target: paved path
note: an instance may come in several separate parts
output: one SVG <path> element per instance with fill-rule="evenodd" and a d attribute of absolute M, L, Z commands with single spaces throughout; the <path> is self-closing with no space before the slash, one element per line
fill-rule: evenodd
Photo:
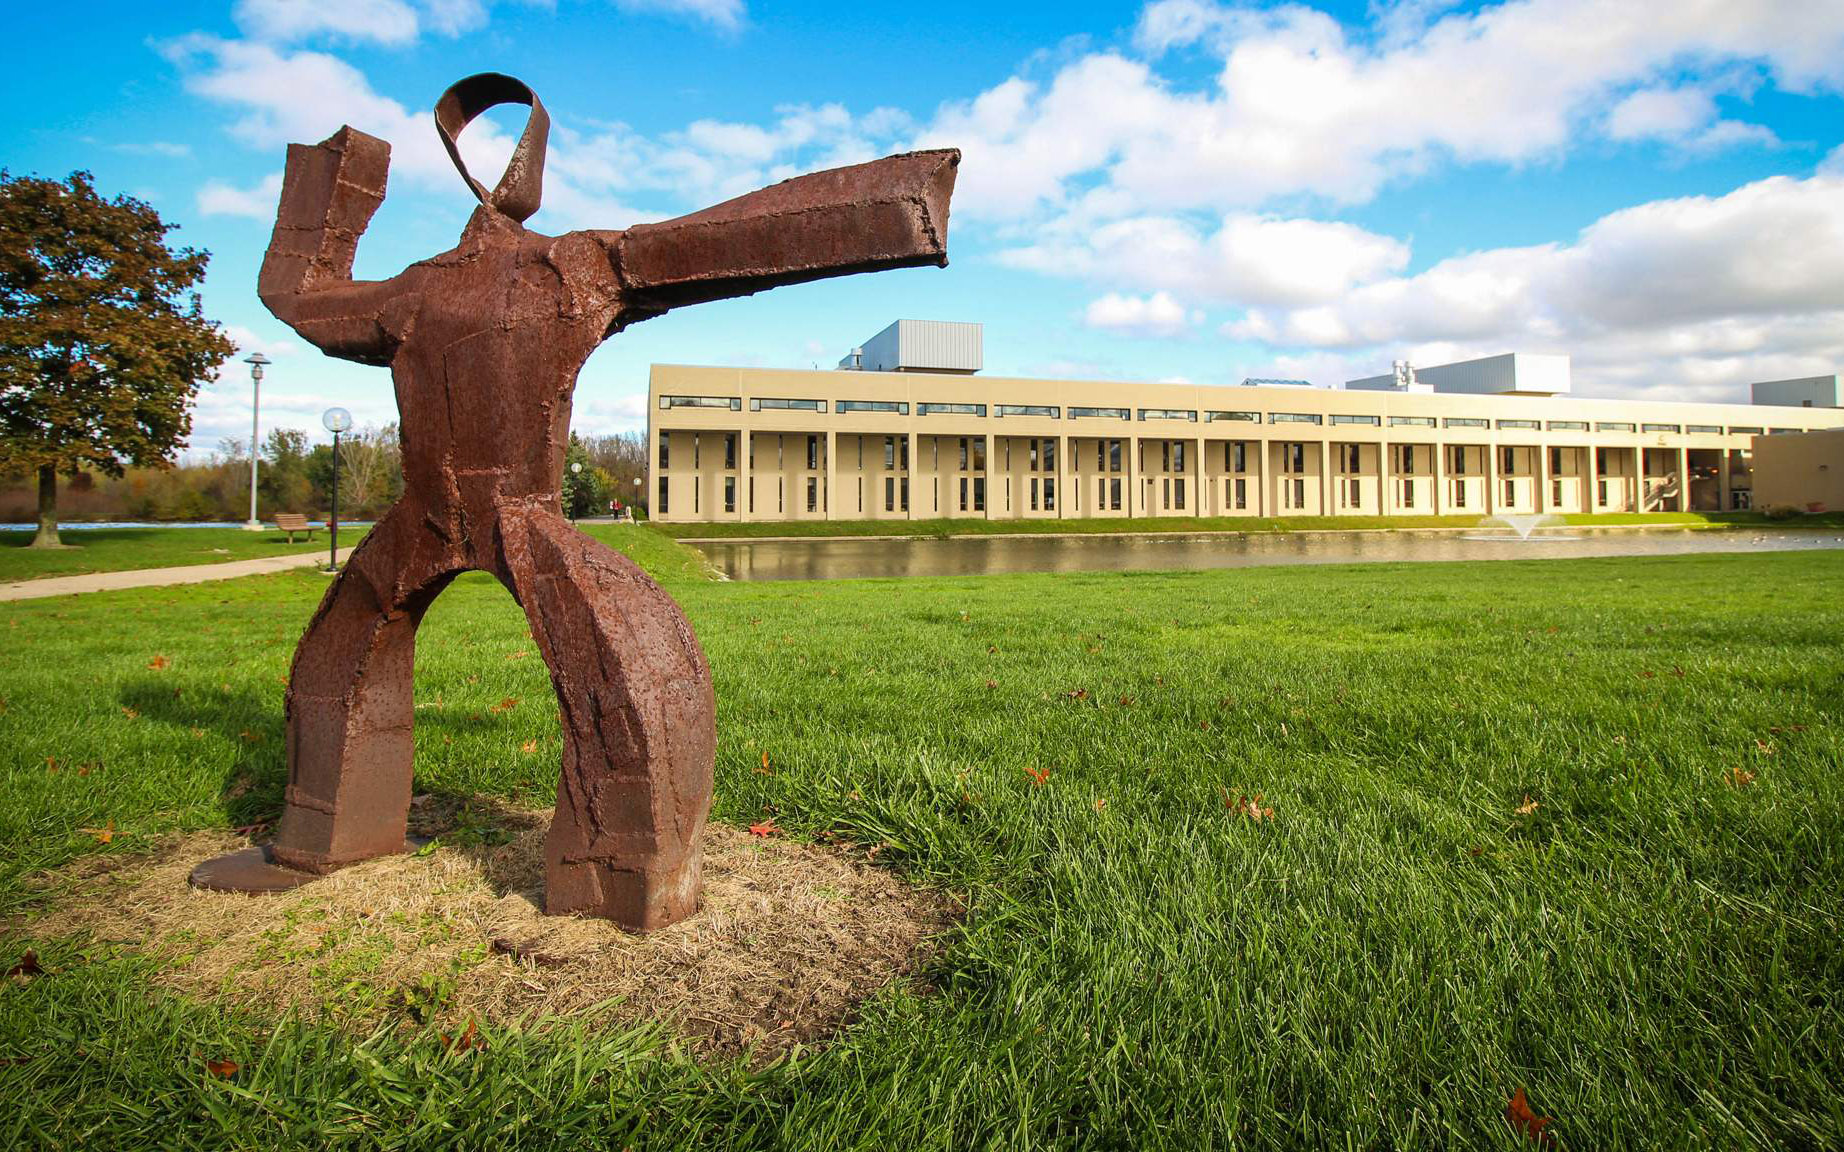
<path fill-rule="evenodd" d="M 246 560 L 162 568 L 107 572 L 37 579 L 0 585 L 0 602 L 123 589 L 200 583 L 276 572 L 325 563 L 325 552 L 305 552 Z M 352 548 L 340 549 L 339 558 L 342 563 L 350 554 Z"/>

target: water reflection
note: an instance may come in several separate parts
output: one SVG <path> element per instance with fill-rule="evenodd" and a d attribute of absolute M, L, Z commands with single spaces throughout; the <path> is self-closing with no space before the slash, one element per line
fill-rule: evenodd
<path fill-rule="evenodd" d="M 715 541 L 695 545 L 729 578 L 753 581 L 964 576 L 995 573 L 1193 570 L 1280 565 L 1382 562 L 1428 562 L 1844 549 L 1844 535 L 1829 531 L 1594 530 L 1577 528 L 1564 535 L 1534 534 L 1530 539 L 1465 537 L 1451 534 L 1377 533 L 1163 536 L 968 537 L 949 539 L 834 539 L 786 541 Z"/>

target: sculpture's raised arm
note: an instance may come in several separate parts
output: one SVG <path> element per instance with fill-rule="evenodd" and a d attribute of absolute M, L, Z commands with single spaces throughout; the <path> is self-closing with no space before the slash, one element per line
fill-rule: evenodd
<path fill-rule="evenodd" d="M 277 219 L 259 276 L 258 294 L 267 308 L 309 342 L 331 355 L 364 363 L 388 364 L 396 343 L 384 321 L 401 289 L 392 281 L 352 281 L 350 275 L 359 239 L 384 197 L 390 148 L 387 142 L 345 126 L 318 145 L 290 144 Z"/>
<path fill-rule="evenodd" d="M 923 265 L 945 266 L 949 203 L 961 154 L 956 149 L 909 153 L 795 178 L 683 217 L 606 234 L 624 298 L 624 320 L 631 321 L 687 304 L 751 294 L 772 287 L 846 274 Z"/>

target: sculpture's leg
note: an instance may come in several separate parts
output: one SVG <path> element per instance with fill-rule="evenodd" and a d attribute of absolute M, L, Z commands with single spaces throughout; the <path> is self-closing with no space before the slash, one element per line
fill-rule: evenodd
<path fill-rule="evenodd" d="M 715 739 L 714 698 L 708 664 L 679 606 L 629 559 L 573 529 L 553 510 L 522 507 L 501 512 L 504 578 L 522 605 L 550 670 L 560 706 L 565 751 L 555 814 L 547 843 L 546 912 L 604 916 L 633 931 L 657 930 L 694 912 L 701 888 L 701 837 L 712 794 Z"/>

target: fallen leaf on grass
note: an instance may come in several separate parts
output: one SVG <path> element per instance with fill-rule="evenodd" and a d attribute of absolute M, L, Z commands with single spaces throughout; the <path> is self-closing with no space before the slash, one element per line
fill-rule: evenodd
<path fill-rule="evenodd" d="M 1101 812 L 1107 807 L 1107 800 L 1104 798 L 1096 798 L 1094 802 L 1094 808 L 1097 813 Z"/>
<path fill-rule="evenodd" d="M 7 979 L 16 978 L 28 979 L 43 973 L 36 951 L 32 949 L 26 949 L 20 960 L 7 969 L 4 975 Z"/>
<path fill-rule="evenodd" d="M 169 667 L 170 661 L 163 655 L 157 655 L 147 666 L 149 670 L 163 670 Z"/>
<path fill-rule="evenodd" d="M 1520 1087 L 1505 1107 L 1505 1118 L 1515 1133 L 1525 1137 L 1538 1146 L 1549 1147 L 1555 1145 L 1554 1137 L 1543 1130 L 1554 1118 L 1537 1116 L 1528 1103 L 1524 1089 Z"/>
<path fill-rule="evenodd" d="M 122 706 L 121 711 L 126 718 L 132 720 L 138 718 L 139 714 L 134 708 L 126 706 Z"/>
<path fill-rule="evenodd" d="M 536 753 L 537 749 L 537 741 L 534 739 L 524 742 L 521 746 L 521 751 L 527 755 Z"/>
<path fill-rule="evenodd" d="M 1733 787 L 1743 787 L 1753 782 L 1756 778 L 1756 773 L 1738 765 L 1731 767 L 1725 775 L 1725 780 Z"/>
<path fill-rule="evenodd" d="M 1088 699 L 1088 691 L 1085 689 L 1072 689 L 1065 692 L 1066 697 L 1079 700 Z"/>
<path fill-rule="evenodd" d="M 511 710 L 517 706 L 518 701 L 514 698 L 510 697 L 505 697 L 497 704 L 489 707 L 489 711 L 495 714 L 500 714 Z"/>
<path fill-rule="evenodd" d="M 1121 695 L 1119 698 L 1119 706 L 1124 707 L 1130 707 L 1134 705 L 1135 701 L 1135 697 L 1128 695 Z"/>
<path fill-rule="evenodd" d="M 1274 809 L 1270 806 L 1264 807 L 1262 803 L 1264 795 L 1256 792 L 1251 798 L 1239 790 L 1232 796 L 1224 786 L 1219 785 L 1219 791 L 1223 797 L 1225 806 L 1237 815 L 1258 823 L 1264 820 L 1272 822 L 1274 818 Z"/>
<path fill-rule="evenodd" d="M 204 1065 L 209 1074 L 225 1079 L 233 1078 L 241 1068 L 237 1062 L 227 1060 L 206 1060 Z"/>
<path fill-rule="evenodd" d="M 1526 793 L 1523 798 L 1523 803 L 1513 809 L 1518 816 L 1529 816 L 1535 813 L 1540 807 L 1540 803 L 1534 800 Z"/>
<path fill-rule="evenodd" d="M 509 661 L 523 659 L 528 655 L 527 650 L 520 649 L 506 655 L 505 659 Z"/>
<path fill-rule="evenodd" d="M 986 687 L 989 689 L 995 689 L 999 686 L 996 681 L 989 678 L 986 682 Z"/>
<path fill-rule="evenodd" d="M 754 770 L 757 774 L 770 775 L 774 774 L 767 751 L 762 750 L 760 760 L 760 765 Z"/>
<path fill-rule="evenodd" d="M 1027 766 L 1022 769 L 1033 780 L 1034 786 L 1042 786 L 1047 780 L 1050 774 L 1049 769 L 1040 769 Z"/>
<path fill-rule="evenodd" d="M 1761 755 L 1768 756 L 1772 756 L 1775 752 L 1775 748 L 1772 743 L 1756 739 L 1755 743 L 1757 750 Z"/>
<path fill-rule="evenodd" d="M 249 744 L 256 744 L 261 742 L 263 738 L 262 734 L 246 729 L 240 732 L 240 739 Z"/>
<path fill-rule="evenodd" d="M 749 835 L 760 838 L 768 838 L 780 831 L 771 819 L 752 824 L 748 828 Z"/>
<path fill-rule="evenodd" d="M 80 828 L 82 833 L 92 836 L 98 844 L 106 845 L 112 842 L 114 834 L 113 821 L 109 820 L 103 828 Z"/>
<path fill-rule="evenodd" d="M 476 1020 L 470 1016 L 465 1030 L 460 1034 L 452 1038 L 447 1033 L 438 1033 L 445 1048 L 455 1052 L 463 1052 L 471 1050 L 485 1050 L 486 1043 L 478 1037 Z"/>
<path fill-rule="evenodd" d="M 1781 726 L 1770 726 L 1769 733 L 1779 734 L 1784 732 L 1789 733 L 1795 733 L 1804 732 L 1808 726 L 1802 724 L 1792 724 Z M 0 711 L 4 711 L 3 702 L 0 702 Z"/>

